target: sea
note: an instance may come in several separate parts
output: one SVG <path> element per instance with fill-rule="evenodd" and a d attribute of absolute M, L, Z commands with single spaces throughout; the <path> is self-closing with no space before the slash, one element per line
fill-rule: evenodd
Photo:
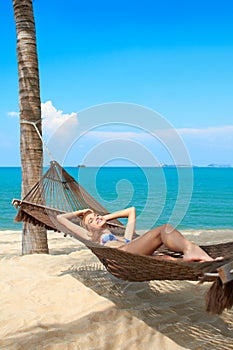
<path fill-rule="evenodd" d="M 65 169 L 96 199 L 110 212 L 115 211 L 131 206 L 136 207 L 137 217 L 137 230 L 146 230 L 164 223 L 171 223 L 179 229 L 196 231 L 201 230 L 233 230 L 233 168 L 197 167 L 190 168 L 180 167 L 150 167 L 146 168 L 134 167 L 66 167 Z M 21 198 L 21 167 L 0 167 L 0 200 L 1 204 L 0 221 L 0 230 L 21 230 L 21 223 L 15 223 L 14 218 L 17 210 L 11 204 L 12 198 Z"/>

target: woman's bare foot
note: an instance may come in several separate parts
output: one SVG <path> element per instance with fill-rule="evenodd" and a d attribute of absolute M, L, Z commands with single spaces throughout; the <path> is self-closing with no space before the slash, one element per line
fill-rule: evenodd
<path fill-rule="evenodd" d="M 193 243 L 190 243 L 187 248 L 184 252 L 183 259 L 183 261 L 189 262 L 193 261 L 206 262 L 210 261 L 223 260 L 223 257 L 219 257 L 215 259 L 214 259 L 211 257 L 203 250 L 198 246 Z"/>

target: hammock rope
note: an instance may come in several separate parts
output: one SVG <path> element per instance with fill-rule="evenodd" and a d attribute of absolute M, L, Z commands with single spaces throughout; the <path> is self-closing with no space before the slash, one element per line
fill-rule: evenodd
<path fill-rule="evenodd" d="M 84 239 L 70 231 L 59 223 L 56 218 L 58 214 L 86 208 L 90 208 L 97 213 L 103 215 L 109 212 L 83 188 L 60 164 L 53 160 L 51 161 L 49 169 L 22 200 L 15 199 L 11 202 L 18 210 L 15 220 L 17 222 L 23 221 L 44 227 L 50 230 L 59 231 L 69 235 L 77 239 L 83 243 L 94 253 L 107 269 L 113 275 L 124 280 L 132 281 L 167 280 L 171 280 L 214 281 L 213 286 L 208 295 L 207 310 L 216 313 L 220 313 L 226 308 L 230 309 L 233 305 L 233 242 L 205 246 L 201 246 L 208 254 L 214 258 L 218 256 L 224 256 L 224 261 L 198 262 L 193 262 L 158 260 L 152 257 L 129 253 L 115 248 L 103 246 L 97 243 Z M 124 235 L 125 228 L 121 222 L 117 220 L 113 220 L 107 223 L 111 231 L 118 235 Z M 218 270 L 230 265 L 228 273 L 229 277 L 232 269 L 232 275 L 226 283 L 222 283 L 219 277 Z M 80 218 L 76 218 L 74 222 L 80 225 Z M 174 253 L 164 249 L 163 252 L 167 254 Z"/>
<path fill-rule="evenodd" d="M 34 126 L 35 129 L 39 137 L 40 138 L 45 150 L 46 150 L 47 153 L 51 161 L 55 160 L 54 159 L 54 158 L 52 154 L 48 148 L 42 137 L 42 136 L 37 126 L 37 124 L 41 122 L 43 120 L 41 119 L 38 120 L 34 122 L 26 120 L 22 120 L 21 119 L 20 124 L 28 124 Z"/>

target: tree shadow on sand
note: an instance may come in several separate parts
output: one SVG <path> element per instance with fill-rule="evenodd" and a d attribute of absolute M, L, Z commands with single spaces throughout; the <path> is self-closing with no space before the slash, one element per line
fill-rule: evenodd
<path fill-rule="evenodd" d="M 205 294 L 209 287 L 209 284 L 200 286 L 194 283 L 186 281 L 162 281 L 140 282 L 128 282 L 120 280 L 109 274 L 101 264 L 97 263 L 88 266 L 72 267 L 68 270 L 63 272 L 62 275 L 68 274 L 72 276 L 101 296 L 111 300 L 119 309 L 128 311 L 134 316 L 142 320 L 151 327 L 165 335 L 181 346 L 190 349 L 202 349 L 209 350 L 216 349 L 220 350 L 233 349 L 233 311 L 225 311 L 221 316 L 210 314 L 205 311 Z"/>

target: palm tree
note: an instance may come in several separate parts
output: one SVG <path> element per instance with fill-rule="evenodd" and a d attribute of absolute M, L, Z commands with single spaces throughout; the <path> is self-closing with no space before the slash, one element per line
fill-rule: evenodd
<path fill-rule="evenodd" d="M 41 177 L 43 160 L 43 151 L 42 142 L 33 123 L 36 123 L 38 129 L 41 134 L 41 107 L 38 62 L 34 18 L 32 0 L 13 0 L 14 14 L 16 26 L 17 42 L 18 73 L 19 85 L 20 124 L 20 148 L 22 171 L 22 198 L 29 190 Z M 48 253 L 47 234 L 45 229 L 36 227 L 28 223 L 24 223 L 22 235 L 22 254 L 41 253 Z"/>

